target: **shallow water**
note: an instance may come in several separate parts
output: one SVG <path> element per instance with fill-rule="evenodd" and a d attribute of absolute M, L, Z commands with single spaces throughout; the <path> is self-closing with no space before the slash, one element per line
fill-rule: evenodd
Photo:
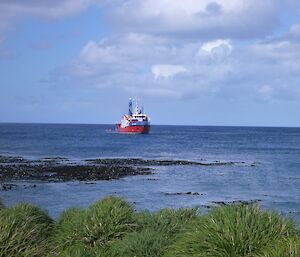
<path fill-rule="evenodd" d="M 245 162 L 240 164 L 219 166 L 174 166 L 154 167 L 154 175 L 129 177 L 110 181 L 99 181 L 94 184 L 79 182 L 51 183 L 19 182 L 20 186 L 13 190 L 5 191 L 0 191 L 0 197 L 5 204 L 9 205 L 22 201 L 34 203 L 47 210 L 51 216 L 56 217 L 67 207 L 74 206 L 85 207 L 108 194 L 117 194 L 134 203 L 136 209 L 145 209 L 154 210 L 164 207 L 185 207 L 200 206 L 200 211 L 206 211 L 205 205 L 212 205 L 214 201 L 261 200 L 260 204 L 267 209 L 276 210 L 285 215 L 294 218 L 300 225 L 300 128 L 271 128 L 237 127 L 153 126 L 150 135 L 122 135 L 114 133 L 107 133 L 106 129 L 113 129 L 111 125 L 69 125 L 25 124 L 0 124 L 0 155 L 19 155 L 29 158 L 36 158 L 54 156 L 67 157 L 73 159 L 117 157 L 133 157 L 167 159 L 181 159 L 201 161 L 222 161 Z M 167 193 L 197 192 L 201 195 L 186 195 L 166 194 Z M 30 187 L 35 183 L 37 187 Z"/>

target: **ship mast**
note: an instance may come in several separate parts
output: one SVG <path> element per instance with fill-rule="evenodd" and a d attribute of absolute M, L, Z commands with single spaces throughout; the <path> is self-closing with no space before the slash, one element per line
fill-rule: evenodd
<path fill-rule="evenodd" d="M 140 109 L 138 103 L 139 100 L 136 96 L 135 101 L 135 106 L 136 104 L 135 108 L 135 112 L 136 114 L 140 114 Z"/>
<path fill-rule="evenodd" d="M 129 106 L 128 115 L 131 116 L 132 116 L 132 100 L 130 97 L 129 102 Z"/>

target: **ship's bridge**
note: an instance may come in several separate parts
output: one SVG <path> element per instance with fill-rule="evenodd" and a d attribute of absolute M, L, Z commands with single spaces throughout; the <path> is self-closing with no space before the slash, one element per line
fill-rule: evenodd
<path fill-rule="evenodd" d="M 143 121 L 147 121 L 148 119 L 147 115 L 143 114 L 133 114 L 132 117 L 133 120 Z"/>

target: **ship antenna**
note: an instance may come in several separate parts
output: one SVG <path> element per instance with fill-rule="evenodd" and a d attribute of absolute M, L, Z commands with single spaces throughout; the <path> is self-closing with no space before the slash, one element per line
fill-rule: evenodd
<path fill-rule="evenodd" d="M 139 98 L 135 97 L 135 113 L 138 113 L 139 112 L 138 99 Z"/>

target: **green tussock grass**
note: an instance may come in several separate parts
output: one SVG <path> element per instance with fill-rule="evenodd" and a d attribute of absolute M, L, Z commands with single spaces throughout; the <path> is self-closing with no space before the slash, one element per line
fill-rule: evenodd
<path fill-rule="evenodd" d="M 65 211 L 61 216 L 57 223 L 54 239 L 58 253 L 68 251 L 75 246 L 78 252 L 82 248 L 86 252 L 92 252 L 97 250 L 105 252 L 114 241 L 122 239 L 125 234 L 134 231 L 137 226 L 134 219 L 134 212 L 132 206 L 121 198 L 111 196 L 105 198 L 102 200 L 97 202 L 84 210 L 73 208 Z"/>
<path fill-rule="evenodd" d="M 118 242 L 110 248 L 109 256 L 114 257 L 130 257 L 128 256 L 137 257 L 151 257 L 162 256 L 163 253 L 167 244 L 170 239 L 165 234 L 160 231 L 156 231 L 152 229 L 145 229 L 138 232 L 131 233 L 124 238 L 124 240 Z"/>
<path fill-rule="evenodd" d="M 134 231 L 137 225 L 134 219 L 134 212 L 132 206 L 128 203 L 122 199 L 118 197 L 108 197 L 90 206 L 87 210 L 85 220 L 85 225 L 84 229 L 85 237 L 85 241 L 88 245 L 102 247 L 118 239 L 121 239 L 125 234 L 129 232 Z"/>
<path fill-rule="evenodd" d="M 53 235 L 53 243 L 55 248 L 58 248 L 54 251 L 60 253 L 64 251 L 68 252 L 67 249 L 78 245 L 81 241 L 84 236 L 83 232 L 85 211 L 81 209 L 77 208 L 69 208 L 62 213 L 56 223 Z M 79 249 L 76 250 L 79 252 Z"/>
<path fill-rule="evenodd" d="M 297 230 L 294 224 L 290 220 L 285 220 L 277 214 L 261 211 L 257 205 L 234 205 L 230 206 L 216 208 L 206 216 L 198 218 L 183 234 L 179 236 L 177 241 L 170 247 L 166 256 L 174 257 L 178 256 L 182 257 L 189 256 L 198 257 L 202 256 L 211 257 L 259 256 L 267 246 L 274 244 L 279 241 L 285 241 L 297 234 Z M 268 250 L 266 250 L 266 256 L 268 256 Z"/>
<path fill-rule="evenodd" d="M 46 213 L 37 207 L 27 204 L 18 204 L 13 207 L 0 210 L 0 256 L 41 256 L 48 251 L 48 236 L 50 236 L 53 223 Z"/>
<path fill-rule="evenodd" d="M 170 209 L 162 209 L 158 211 L 153 213 L 151 213 L 146 211 L 141 213 L 137 214 L 137 221 L 140 228 L 150 228 L 156 231 L 159 231 L 169 235 L 171 235 L 179 231 L 181 227 L 188 223 L 192 220 L 197 216 L 197 209 L 180 209 L 176 210 Z"/>
<path fill-rule="evenodd" d="M 174 238 L 174 235 L 179 232 L 182 228 L 194 218 L 196 217 L 196 210 L 192 209 L 193 210 L 180 209 L 178 210 L 164 209 L 155 213 L 143 212 L 137 215 L 138 231 L 129 234 L 122 240 L 113 245 L 109 256 L 128 257 L 126 256 L 145 257 L 154 257 L 162 255 L 167 245 L 171 243 Z"/>
<path fill-rule="evenodd" d="M 51 257 L 56 255 L 60 257 L 103 257 L 101 256 L 110 257 L 107 255 L 103 255 L 103 251 L 102 251 L 98 249 L 93 249 L 87 248 L 84 244 L 80 243 L 77 243 L 77 244 L 70 246 L 62 250 L 57 253 L 53 253 L 48 257 L 52 256 Z"/>
<path fill-rule="evenodd" d="M 262 254 L 260 254 L 256 257 L 299 257 L 300 255 L 300 237 L 292 237 L 285 240 L 278 240 L 271 243 L 262 251 Z"/>
<path fill-rule="evenodd" d="M 130 204 L 119 197 L 109 196 L 84 209 L 76 208 L 70 208 L 64 211 L 56 221 L 52 221 L 45 212 L 38 208 L 27 204 L 19 204 L 13 207 L 0 209 L 0 256 L 33 257 L 39 256 L 56 257 L 163 257 L 291 257 L 300 257 L 300 232 L 293 222 L 283 218 L 279 215 L 261 210 L 257 205 L 248 205 L 242 204 L 213 208 L 207 215 L 199 215 L 195 209 L 163 209 L 156 212 L 135 212 Z"/>

